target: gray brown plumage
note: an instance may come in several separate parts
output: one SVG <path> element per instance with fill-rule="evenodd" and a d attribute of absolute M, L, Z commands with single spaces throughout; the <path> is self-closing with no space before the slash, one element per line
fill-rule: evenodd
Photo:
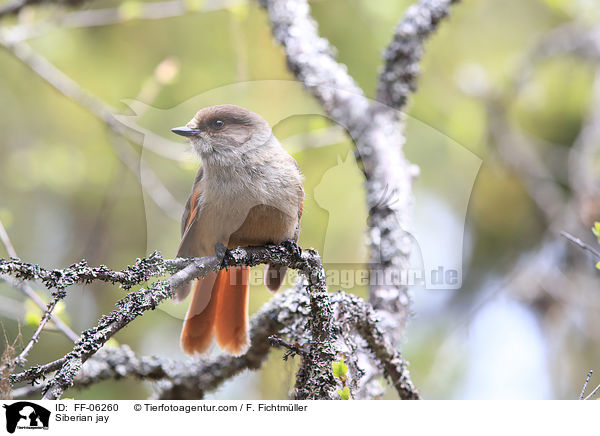
<path fill-rule="evenodd" d="M 213 254 L 218 243 L 231 248 L 239 246 L 258 246 L 270 243 L 279 243 L 287 239 L 298 240 L 304 195 L 299 168 L 296 162 L 279 144 L 267 122 L 251 111 L 234 105 L 220 105 L 201 109 L 188 124 L 172 131 L 188 138 L 202 161 L 182 218 L 182 239 L 178 252 L 178 257 L 203 256 Z M 220 347 L 231 354 L 242 354 L 248 347 L 248 267 L 241 267 L 211 275 L 196 281 L 192 298 L 182 330 L 181 346 L 188 353 L 203 353 L 209 348 L 215 335 Z M 287 269 L 279 265 L 269 265 L 265 270 L 265 284 L 272 292 L 280 288 Z M 180 301 L 186 298 L 192 288 L 189 282 L 175 289 L 175 300 Z"/>

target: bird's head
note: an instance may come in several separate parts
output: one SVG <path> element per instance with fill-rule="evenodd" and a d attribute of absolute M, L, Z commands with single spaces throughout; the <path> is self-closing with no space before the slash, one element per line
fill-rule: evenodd
<path fill-rule="evenodd" d="M 266 144 L 272 135 L 271 129 L 268 123 L 257 114 L 239 106 L 233 105 L 216 105 L 199 110 L 193 118 L 184 126 L 171 129 L 173 133 L 186 137 L 204 162 L 225 163 L 231 159 L 240 157 L 250 150 Z"/>

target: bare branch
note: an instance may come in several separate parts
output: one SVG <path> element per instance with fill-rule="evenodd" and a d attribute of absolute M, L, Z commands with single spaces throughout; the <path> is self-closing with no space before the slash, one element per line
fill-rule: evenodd
<path fill-rule="evenodd" d="M 591 224 L 600 214 L 600 179 L 597 169 L 597 163 L 600 159 L 600 64 L 596 64 L 596 71 L 592 91 L 592 96 L 588 112 L 577 137 L 573 144 L 569 153 L 569 183 L 579 203 L 579 215 L 586 224 Z"/>
<path fill-rule="evenodd" d="M 142 2 L 135 14 L 131 15 L 124 14 L 121 8 L 91 9 L 93 10 L 76 11 L 66 14 L 57 20 L 57 25 L 61 27 L 74 28 L 103 26 L 123 23 L 134 20 L 157 20 L 180 16 L 188 13 L 199 12 L 208 12 L 234 6 L 235 4 L 247 3 L 247 0 L 209 0 L 204 4 L 197 6 L 192 3 L 181 0 L 167 0 L 169 1 L 149 2 Z"/>
<path fill-rule="evenodd" d="M 597 392 L 600 391 L 600 383 L 588 396 L 584 398 L 584 400 L 588 400 L 592 399 Z"/>
<path fill-rule="evenodd" d="M 579 400 L 582 400 L 585 394 L 586 389 L 593 373 L 593 370 L 590 370 L 588 373 L 585 381 L 581 392 L 579 398 Z"/>
<path fill-rule="evenodd" d="M 590 394 L 584 397 L 586 389 L 593 374 L 593 370 L 590 370 L 588 373 L 580 394 L 578 399 L 581 400 L 588 400 L 592 399 L 597 392 L 600 391 L 600 384 L 594 388 Z"/>
<path fill-rule="evenodd" d="M 76 28 L 86 28 L 121 24 L 138 20 L 157 20 L 185 15 L 190 13 L 207 12 L 223 9 L 248 2 L 245 0 L 207 0 L 201 4 L 183 0 L 167 0 L 154 2 L 141 2 L 137 4 L 134 13 L 128 13 L 121 8 L 102 8 L 83 10 L 77 10 L 65 13 L 57 17 L 16 26 L 11 29 L 16 41 L 23 41 L 40 37 L 55 29 Z"/>
<path fill-rule="evenodd" d="M 62 3 L 74 5 L 78 4 L 82 2 L 82 0 L 16 0 L 3 5 L 0 8 L 0 18 L 6 16 L 18 14 L 22 9 L 28 6 L 33 5 L 45 3 Z"/>
<path fill-rule="evenodd" d="M 114 135 L 112 139 L 113 147 L 120 160 L 130 171 L 135 176 L 145 192 L 149 195 L 152 200 L 163 212 L 167 216 L 179 222 L 184 206 L 179 203 L 154 172 L 142 159 L 126 139 L 118 135 Z"/>
<path fill-rule="evenodd" d="M 168 377 L 167 381 L 161 382 L 159 391 L 155 397 L 162 399 L 201 399 L 205 393 L 214 390 L 222 383 L 245 369 L 258 369 L 266 359 L 271 349 L 268 338 L 285 328 L 297 331 L 293 324 L 303 324 L 310 315 L 310 300 L 304 287 L 298 286 L 275 296 L 258 311 L 252 318 L 250 324 L 251 346 L 245 355 L 237 357 L 225 355 L 195 363 L 188 372 Z"/>
<path fill-rule="evenodd" d="M 558 183 L 548 169 L 533 143 L 531 138 L 527 137 L 521 132 L 511 126 L 507 117 L 507 101 L 501 101 L 493 96 L 488 96 L 486 108 L 487 108 L 489 130 L 498 154 L 510 170 L 518 176 L 529 195 L 538 208 L 544 215 L 547 223 L 551 224 L 557 222 L 564 209 L 567 199 Z"/>
<path fill-rule="evenodd" d="M 38 329 L 39 333 L 49 319 L 54 323 L 57 328 L 71 340 L 75 343 L 80 337 L 65 323 L 58 317 L 52 313 L 52 309 L 48 311 L 48 306 L 27 283 L 13 278 L 5 274 L 0 274 L 0 280 L 4 281 L 22 292 L 34 302 L 44 313 L 42 320 Z M 0 239 L 5 247 L 9 255 L 14 258 L 18 257 L 17 253 L 1 220 L 0 221 Z M 23 350 L 16 363 L 23 364 L 26 357 L 33 344 L 37 339 L 35 334 L 36 339 L 32 338 L 32 341 L 26 346 L 27 351 Z M 48 316 L 49 317 L 46 321 L 42 321 Z"/>
<path fill-rule="evenodd" d="M 561 235 L 584 250 L 592 254 L 596 259 L 600 259 L 600 252 L 595 249 L 589 245 L 583 242 L 581 239 L 577 238 L 569 233 L 562 231 Z"/>
<path fill-rule="evenodd" d="M 24 293 L 29 298 L 43 311 L 47 310 L 47 305 L 27 283 L 13 278 L 5 274 L 0 274 L 0 280 L 7 283 L 14 288 Z M 64 322 L 59 317 L 54 314 L 51 314 L 51 320 L 59 331 L 60 331 L 72 341 L 75 342 L 79 339 L 79 336 Z"/>
<path fill-rule="evenodd" d="M 536 62 L 551 57 L 568 54 L 574 54 L 584 59 L 594 62 L 600 61 L 600 26 L 587 26 L 581 22 L 572 22 L 558 27 L 545 34 L 534 48 L 531 55 L 528 60 L 531 62 Z M 521 70 L 525 72 L 529 69 L 526 68 Z M 526 67 L 530 65 L 527 62 Z"/>
<path fill-rule="evenodd" d="M 107 127 L 119 137 L 126 139 L 121 141 L 115 139 L 112 144 L 117 156 L 129 170 L 133 173 L 150 197 L 167 216 L 180 220 L 177 211 L 184 209 L 173 196 L 149 167 L 142 163 L 137 162 L 137 154 L 127 141 L 142 145 L 142 141 L 140 135 L 129 129 L 115 118 L 116 109 L 112 107 L 87 91 L 42 56 L 34 52 L 27 44 L 0 39 L 0 46 L 8 50 L 35 73 L 55 89 L 66 97 L 72 100 L 105 123 Z M 147 183 L 142 183 L 141 177 L 142 171 Z"/>
<path fill-rule="evenodd" d="M 46 309 L 43 314 L 39 324 L 36 330 L 27 344 L 15 359 L 15 364 L 20 365 L 24 365 L 26 361 L 28 355 L 35 343 L 37 343 L 41 334 L 47 323 L 51 319 L 52 315 L 57 303 L 59 302 L 60 298 L 55 297 L 48 305 Z"/>
<path fill-rule="evenodd" d="M 9 256 L 12 257 L 17 258 L 18 256 L 15 249 L 3 224 L 1 220 L 0 221 L 0 240 L 3 244 Z"/>

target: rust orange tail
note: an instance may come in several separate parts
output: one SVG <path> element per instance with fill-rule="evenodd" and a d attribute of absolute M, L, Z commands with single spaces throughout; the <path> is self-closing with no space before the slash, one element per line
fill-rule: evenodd
<path fill-rule="evenodd" d="M 212 343 L 216 332 L 218 346 L 229 353 L 237 355 L 242 354 L 247 350 L 249 342 L 248 333 L 249 267 L 237 267 L 215 273 L 210 273 L 203 279 L 197 280 L 194 286 L 192 298 L 183 326 L 181 337 L 181 346 L 186 353 L 190 354 L 207 352 Z"/>
<path fill-rule="evenodd" d="M 205 278 L 197 280 L 194 285 L 191 302 L 186 315 L 181 334 L 181 347 L 187 354 L 202 353 L 206 352 L 213 342 L 215 317 L 220 288 L 220 282 L 225 280 L 225 275 L 210 272 Z"/>
<path fill-rule="evenodd" d="M 240 267 L 230 268 L 227 275 L 228 279 L 219 294 L 219 299 L 217 305 L 215 326 L 217 343 L 220 348 L 228 352 L 229 354 L 238 355 L 245 353 L 249 345 L 248 326 L 249 272 L 250 268 L 246 266 Z"/>

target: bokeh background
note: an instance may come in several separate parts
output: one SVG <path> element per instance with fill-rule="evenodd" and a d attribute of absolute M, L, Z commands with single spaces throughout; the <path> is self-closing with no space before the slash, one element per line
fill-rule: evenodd
<path fill-rule="evenodd" d="M 600 24 L 600 10 L 594 0 L 472 0 L 459 3 L 426 46 L 418 90 L 408 106 L 406 155 L 423 169 L 416 186 L 415 232 L 421 235 L 414 265 L 419 265 L 419 252 L 430 252 L 439 262 L 462 266 L 462 288 L 449 290 L 413 288 L 414 314 L 403 341 L 413 380 L 426 399 L 576 399 L 589 369 L 600 371 L 600 275 L 591 259 L 558 235 L 566 229 L 592 245 L 596 242 L 589 228 L 600 215 L 593 193 L 581 200 L 574 192 L 568 163 L 583 128 L 592 123 L 599 41 L 596 36 L 596 52 L 569 49 L 569 38 L 583 37 Z M 363 245 L 367 214 L 361 176 L 344 133 L 319 113 L 317 105 L 294 83 L 281 50 L 272 39 L 267 15 L 255 2 L 185 1 L 181 13 L 159 19 L 141 19 L 147 2 L 97 0 L 75 7 L 33 6 L 0 21 L 1 38 L 27 38 L 26 44 L 90 93 L 116 109 L 125 123 L 136 127 L 143 146 L 124 144 L 85 108 L 54 90 L 7 50 L 0 48 L 0 217 L 21 259 L 49 267 L 64 267 L 81 259 L 119 269 L 156 250 L 173 257 L 179 242 L 179 214 L 199 164 L 178 138 L 170 138 L 168 128 L 186 123 L 200 106 L 222 102 L 243 104 L 271 120 L 276 135 L 297 160 L 305 176 L 306 200 L 300 244 L 320 250 L 330 268 L 362 268 L 367 255 Z M 370 97 L 374 96 L 382 51 L 392 37 L 393 28 L 411 2 L 404 0 L 318 0 L 310 3 L 322 35 L 338 48 L 338 58 Z M 178 343 L 183 308 L 167 303 L 119 332 L 110 344 L 128 344 L 138 353 L 183 358 Z M 292 387 L 296 366 L 275 349 L 261 372 L 240 374 L 207 398 L 240 399 L 284 399 Z M 103 283 L 71 288 L 58 313 L 78 332 L 90 327 L 124 295 L 124 291 Z M 0 313 L 3 335 L 11 343 L 20 331 L 26 343 L 37 325 L 41 312 L 14 289 L 0 281 Z M 66 396 L 81 399 L 132 399 L 149 397 L 153 385 L 133 380 L 102 382 L 88 389 L 67 391 Z M 62 334 L 47 328 L 28 361 L 42 364 L 66 354 L 72 346 Z M 88 10 L 109 9 L 114 23 L 80 27 Z M 256 311 L 270 296 L 262 285 L 251 289 L 251 311 Z M 365 297 L 365 286 L 350 286 L 345 288 Z M 537 195 L 549 186 L 556 196 Z M 33 287 L 48 299 L 42 286 Z M 9 256 L 0 244 L 0 257 Z"/>

